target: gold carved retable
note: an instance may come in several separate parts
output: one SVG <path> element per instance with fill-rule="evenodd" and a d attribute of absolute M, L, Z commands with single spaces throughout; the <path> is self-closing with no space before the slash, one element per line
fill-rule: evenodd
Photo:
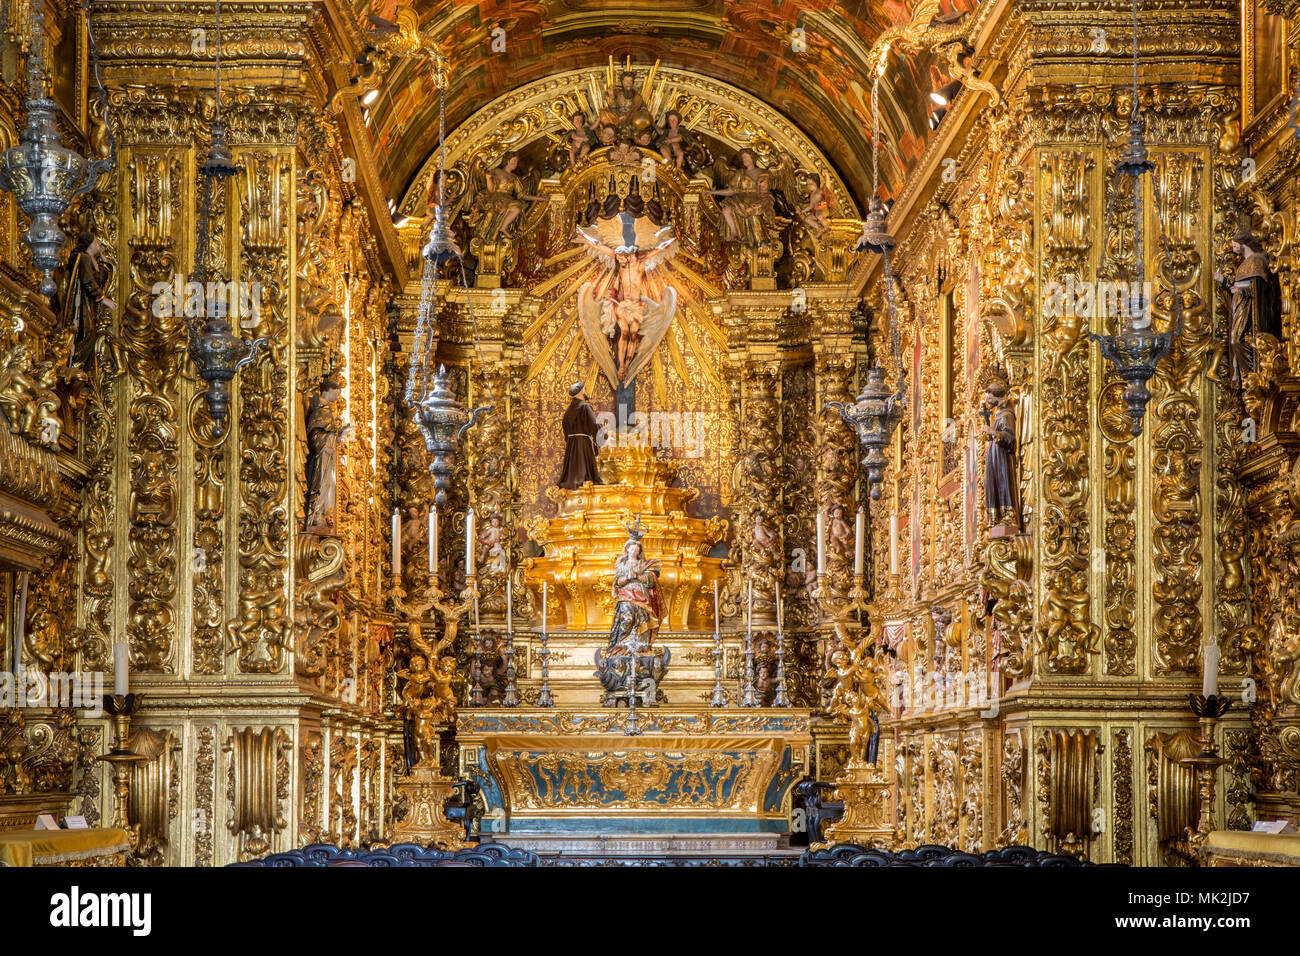
<path fill-rule="evenodd" d="M 532 519 L 527 528 L 530 537 L 545 548 L 544 556 L 531 559 L 525 565 L 528 585 L 540 603 L 542 581 L 548 582 L 548 628 L 572 630 L 603 630 L 612 625 L 614 565 L 628 539 L 627 526 L 640 515 L 646 557 L 662 561 L 660 583 L 666 615 L 663 627 L 668 630 L 712 629 L 713 619 L 713 582 L 723 580 L 722 559 L 707 556 L 709 549 L 726 535 L 726 519 L 689 517 L 685 508 L 698 495 L 697 489 L 674 487 L 680 464 L 659 459 L 649 445 L 609 445 L 600 451 L 597 462 L 604 485 L 586 484 L 575 490 L 552 488 L 547 495 L 557 506 L 557 517 Z"/>

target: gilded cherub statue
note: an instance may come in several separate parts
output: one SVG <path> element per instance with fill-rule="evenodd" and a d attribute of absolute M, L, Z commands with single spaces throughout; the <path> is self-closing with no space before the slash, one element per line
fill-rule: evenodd
<path fill-rule="evenodd" d="M 19 341 L 0 361 L 0 409 L 11 432 L 45 444 L 55 444 L 63 425 L 54 413 L 59 400 L 52 390 L 56 374 L 52 363 L 46 362 L 34 368 L 32 355 L 28 343 Z"/>
<path fill-rule="evenodd" d="M 406 681 L 401 692 L 402 711 L 413 736 L 418 764 L 427 764 L 436 759 L 438 726 L 454 723 L 455 718 L 455 694 L 452 686 L 457 672 L 454 657 L 438 659 L 438 655 L 454 640 L 454 631 L 450 640 L 445 636 L 433 646 L 423 638 L 421 623 L 412 620 L 408 625 L 408 640 L 412 649 L 409 666 L 396 672 L 396 676 Z"/>
<path fill-rule="evenodd" d="M 860 770 L 874 763 L 879 729 L 878 714 L 887 708 L 885 689 L 887 682 L 884 665 L 874 654 L 875 644 L 864 636 L 856 641 L 849 637 L 846 628 L 837 628 L 839 643 L 830 656 L 836 679 L 828 707 L 832 712 L 848 718 L 850 758 L 847 767 L 851 770 Z M 873 728 L 867 732 L 868 720 Z"/>

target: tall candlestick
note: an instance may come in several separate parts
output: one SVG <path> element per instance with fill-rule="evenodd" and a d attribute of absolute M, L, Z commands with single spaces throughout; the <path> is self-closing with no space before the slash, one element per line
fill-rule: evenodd
<path fill-rule="evenodd" d="M 826 541 L 825 512 L 823 510 L 818 512 L 816 522 L 817 570 L 819 577 L 825 573 L 825 547 Z"/>
<path fill-rule="evenodd" d="M 512 631 L 512 583 L 510 577 L 507 575 L 506 590 L 507 629 L 508 632 Z"/>
<path fill-rule="evenodd" d="M 720 608 L 719 583 L 716 579 L 714 582 L 715 632 L 715 638 L 719 635 L 720 629 Z"/>
<path fill-rule="evenodd" d="M 895 576 L 899 573 L 898 568 L 898 514 L 895 512 L 890 515 L 890 572 L 891 576 Z"/>
<path fill-rule="evenodd" d="M 436 506 L 432 506 L 429 511 L 428 516 L 429 531 L 428 536 L 428 568 L 430 575 L 435 575 L 437 571 L 438 539 L 438 518 Z"/>
<path fill-rule="evenodd" d="M 1202 645 L 1203 667 L 1202 693 L 1206 698 L 1217 696 L 1218 682 L 1218 673 L 1221 651 L 1216 641 L 1212 640 Z"/>
<path fill-rule="evenodd" d="M 467 576 L 475 574 L 474 522 L 474 512 L 471 508 L 466 514 L 465 530 L 466 528 L 465 565 Z"/>
<path fill-rule="evenodd" d="M 865 525 L 865 513 L 860 507 L 856 515 L 854 572 L 855 578 L 861 579 L 863 571 Z"/>
<path fill-rule="evenodd" d="M 723 653 L 720 634 L 720 609 L 719 582 L 715 579 L 714 586 L 715 625 L 714 631 L 715 641 L 714 649 L 715 685 L 709 706 L 716 707 L 722 707 L 726 705 L 725 690 L 722 683 L 722 665 Z"/>
<path fill-rule="evenodd" d="M 127 643 L 117 641 L 114 645 L 114 694 L 118 696 L 126 696 L 129 692 L 129 681 L 128 676 L 129 672 L 128 651 Z"/>
<path fill-rule="evenodd" d="M 391 531 L 392 545 L 391 566 L 393 577 L 399 577 L 401 573 L 401 526 L 399 509 L 394 507 L 391 519 Z"/>

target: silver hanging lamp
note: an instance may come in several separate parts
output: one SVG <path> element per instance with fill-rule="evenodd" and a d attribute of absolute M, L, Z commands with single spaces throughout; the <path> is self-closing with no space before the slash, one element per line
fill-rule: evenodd
<path fill-rule="evenodd" d="M 231 401 L 231 382 L 238 371 L 255 360 L 260 348 L 269 345 L 269 338 L 246 340 L 234 332 L 226 317 L 226 310 L 205 297 L 205 320 L 201 326 L 198 314 L 187 318 L 189 353 L 199 376 L 208 386 L 204 394 L 215 438 L 223 435 Z M 215 17 L 216 104 L 209 148 L 199 168 L 201 187 L 193 280 L 204 288 L 208 277 L 208 252 L 212 209 L 219 184 L 236 175 L 237 168 L 226 140 L 226 130 L 221 118 L 221 1 L 217 0 Z"/>
<path fill-rule="evenodd" d="M 29 23 L 31 46 L 27 60 L 27 97 L 24 101 L 26 124 L 19 138 L 19 144 L 0 154 L 0 189 L 13 193 L 18 208 L 31 220 L 22 238 L 31 251 L 34 266 L 41 272 L 40 292 L 48 298 L 57 290 L 51 274 L 60 264 L 66 235 L 59 226 L 59 220 L 75 198 L 90 191 L 101 174 L 113 168 L 116 159 L 109 125 L 110 156 L 106 159 L 88 160 L 77 152 L 64 146 L 56 124 L 59 107 L 47 94 L 47 77 L 42 3 L 32 0 L 29 5 Z M 87 10 L 87 27 L 92 53 L 95 49 Z M 98 81 L 98 60 L 95 54 L 95 73 Z"/>
<path fill-rule="evenodd" d="M 445 138 L 445 99 L 446 77 L 437 61 L 439 92 L 439 164 L 436 182 L 438 195 L 429 241 L 423 248 L 424 265 L 414 344 L 405 393 L 405 402 L 414 409 L 413 418 L 425 441 L 430 457 L 429 469 L 435 483 L 435 506 L 445 506 L 450 488 L 460 440 L 482 415 L 493 410 L 491 405 L 477 407 L 469 411 L 457 400 L 445 366 L 440 365 L 430 382 L 429 371 L 437 345 L 433 331 L 438 310 L 437 292 L 438 270 L 441 264 L 453 260 L 459 263 L 462 280 L 467 292 L 466 298 L 473 318 L 473 305 L 469 295 L 463 257 L 446 220 L 444 198 Z M 478 348 L 477 323 L 474 319 L 475 347 Z"/>
<path fill-rule="evenodd" d="M 872 90 L 873 132 L 872 152 L 873 168 L 873 191 L 862 233 L 855 247 L 857 253 L 868 251 L 882 256 L 883 264 L 883 279 L 892 354 L 897 369 L 897 386 L 892 391 L 887 384 L 885 368 L 879 363 L 869 370 L 866 383 L 854 403 L 827 402 L 827 406 L 836 408 L 845 422 L 854 428 L 860 443 L 867 452 L 863 460 L 872 500 L 879 500 L 885 470 L 888 464 L 885 454 L 906 407 L 905 382 L 897 323 L 892 255 L 896 242 L 888 230 L 885 212 L 878 196 L 878 165 L 879 119 L 878 93 L 879 79 L 877 75 Z"/>
<path fill-rule="evenodd" d="M 1116 182 L 1105 216 L 1102 249 L 1102 265 L 1106 260 L 1110 213 L 1125 176 L 1132 181 L 1134 256 L 1133 272 L 1136 295 L 1120 296 L 1122 314 L 1119 331 L 1112 335 L 1089 333 L 1090 339 L 1097 342 L 1100 353 L 1115 366 L 1117 374 L 1126 384 L 1123 397 L 1131 422 L 1130 433 L 1140 436 L 1146 407 L 1151 397 L 1147 384 L 1154 375 L 1158 364 L 1172 349 L 1174 340 L 1182 331 L 1183 317 L 1176 280 L 1172 274 L 1172 264 L 1157 185 L 1152 176 L 1152 186 L 1163 253 L 1171 265 L 1171 280 L 1173 327 L 1166 332 L 1156 332 L 1152 326 L 1151 313 L 1152 297 L 1145 295 L 1145 264 L 1143 256 L 1143 222 L 1142 177 L 1154 172 L 1144 140 L 1144 125 L 1138 101 L 1138 0 L 1133 0 L 1133 61 L 1132 104 L 1128 138 L 1116 169 Z"/>

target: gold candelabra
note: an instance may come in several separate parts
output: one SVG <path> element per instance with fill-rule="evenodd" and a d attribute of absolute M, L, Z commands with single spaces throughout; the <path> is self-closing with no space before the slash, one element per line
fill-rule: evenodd
<path fill-rule="evenodd" d="M 397 840 L 419 842 L 452 848 L 465 846 L 462 828 L 446 819 L 445 812 L 446 804 L 454 794 L 454 782 L 442 775 L 435 754 L 420 753 L 419 758 L 408 774 L 397 779 L 395 786 L 406 797 L 408 810 L 405 818 L 394 827 L 394 835 Z M 410 621 L 418 624 L 431 609 L 438 612 L 443 621 L 443 636 L 432 647 L 421 637 L 415 651 L 426 656 L 428 669 L 440 670 L 437 659 L 442 650 L 454 644 L 460 620 L 479 597 L 475 575 L 469 575 L 460 602 L 451 597 L 439 587 L 436 575 L 431 574 L 423 594 L 409 599 L 398 574 L 393 574 L 392 595 L 395 608 Z M 407 721 L 423 720 L 420 714 L 406 712 Z M 417 737 L 424 738 L 425 734 L 417 727 Z"/>
<path fill-rule="evenodd" d="M 1188 843 L 1194 851 L 1200 851 L 1207 843 L 1211 832 L 1215 829 L 1214 812 L 1218 767 L 1230 762 L 1218 754 L 1216 743 L 1216 729 L 1219 718 L 1231 707 L 1231 699 L 1215 695 L 1189 694 L 1189 703 L 1199 722 L 1201 739 L 1201 751 L 1196 755 L 1182 759 L 1180 763 L 1193 768 L 1197 775 L 1200 803 L 1200 811 L 1196 831 L 1188 830 Z"/>
<path fill-rule="evenodd" d="M 835 781 L 836 792 L 844 805 L 844 815 L 824 831 L 828 843 L 884 844 L 892 840 L 894 831 L 890 806 L 890 785 L 875 763 L 868 761 L 868 721 L 876 723 L 885 706 L 880 665 L 875 657 L 880 648 L 872 647 L 867 635 L 860 633 L 856 640 L 850 636 L 850 628 L 861 629 L 861 622 L 852 621 L 853 613 L 866 614 L 870 626 L 881 612 L 875 603 L 868 600 L 857 576 L 846 598 L 820 585 L 813 595 L 834 632 L 835 645 L 830 655 L 832 674 L 838 680 L 829 705 L 830 711 L 848 719 L 851 755 L 843 771 Z"/>
<path fill-rule="evenodd" d="M 131 785 L 131 771 L 133 766 L 149 759 L 129 749 L 130 720 L 139 707 L 143 695 L 130 693 L 124 695 L 104 694 L 104 710 L 111 716 L 114 732 L 114 747 L 107 753 L 97 759 L 109 764 L 112 769 L 114 804 L 112 825 L 121 828 L 134 835 L 136 831 L 131 826 L 128 810 Z"/>

